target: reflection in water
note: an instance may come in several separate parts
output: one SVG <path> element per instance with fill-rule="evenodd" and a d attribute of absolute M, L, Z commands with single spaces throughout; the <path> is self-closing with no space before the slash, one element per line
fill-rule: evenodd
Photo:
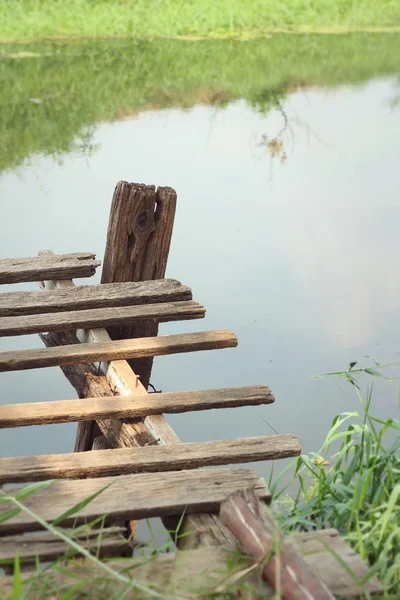
<path fill-rule="evenodd" d="M 223 107 L 238 99 L 243 99 L 257 110 L 266 114 L 271 107 L 280 106 L 286 95 L 313 86 L 335 86 L 346 83 L 359 84 L 377 75 L 390 75 L 400 71 L 397 34 L 354 34 L 346 36 L 273 36 L 270 40 L 245 42 L 209 41 L 192 43 L 170 40 L 153 42 L 120 40 L 67 44 L 57 41 L 33 45 L 3 45 L 0 57 L 0 131 L 2 142 L 0 150 L 0 170 L 15 167 L 39 152 L 57 156 L 74 151 L 91 152 L 94 148 L 92 142 L 93 126 L 102 121 L 114 121 L 126 116 L 135 116 L 141 111 L 172 107 L 188 107 L 201 104 Z"/>
<path fill-rule="evenodd" d="M 342 369 L 367 354 L 378 354 L 384 361 L 398 351 L 399 329 L 398 219 L 400 215 L 398 157 L 400 153 L 400 111 L 392 103 L 398 92 L 396 43 L 391 35 L 275 39 L 261 43 L 149 44 L 125 42 L 88 46 L 41 46 L 34 57 L 3 59 L 1 76 L 10 84 L 2 90 L 1 126 L 6 150 L 2 153 L 0 187 L 3 217 L 0 222 L 0 256 L 31 255 L 44 247 L 59 252 L 89 250 L 103 256 L 111 194 L 116 181 L 123 179 L 173 186 L 178 190 L 179 202 L 168 273 L 193 287 L 195 298 L 209 309 L 205 322 L 163 324 L 162 333 L 228 327 L 237 332 L 240 343 L 236 350 L 156 359 L 153 383 L 164 391 L 268 383 L 278 398 L 274 406 L 170 417 L 183 441 L 263 434 L 269 431 L 265 419 L 280 432 L 298 433 L 306 450 L 317 449 L 334 415 L 354 404 L 350 389 L 343 395 L 330 381 L 314 382 L 311 375 Z M 58 369 L 1 375 L 2 402 L 71 398 L 73 394 Z M 0 455 L 67 451 L 73 448 L 74 425 L 2 432 Z M 394 415 L 396 392 L 387 386 L 377 400 L 375 414 Z M 0 340 L 2 349 L 41 345 L 37 338 Z M 83 144 L 83 154 L 76 151 L 77 143 Z"/>

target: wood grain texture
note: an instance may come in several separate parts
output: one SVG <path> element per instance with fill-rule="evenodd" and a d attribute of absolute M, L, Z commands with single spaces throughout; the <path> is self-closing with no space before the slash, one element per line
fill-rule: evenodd
<path fill-rule="evenodd" d="M 113 447 L 133 447 L 157 444 L 169 445 L 179 443 L 178 437 L 163 415 L 156 415 L 140 419 L 134 419 L 124 422 L 119 419 L 104 419 L 80 423 L 75 444 L 75 452 L 83 452 L 91 449 L 94 438 L 98 435 L 98 427 Z M 93 364 L 66 366 L 62 367 L 64 374 L 76 390 L 80 398 L 118 395 L 147 395 L 146 391 L 126 361 L 115 361 L 107 365 L 101 365 L 100 374 Z M 184 549 L 217 546 L 223 544 L 234 547 L 236 543 L 231 533 L 222 524 L 217 514 L 204 514 L 186 514 L 182 522 L 180 516 L 163 518 L 163 522 L 167 529 L 173 533 L 179 525 L 178 545 Z M 58 332 L 41 336 L 46 346 L 51 347 L 74 343 L 78 340 L 74 332 Z M 110 338 L 105 330 L 79 331 L 81 341 L 99 341 Z M 66 286 L 68 282 L 46 282 L 46 286 Z"/>
<path fill-rule="evenodd" d="M 249 560 L 237 551 L 233 551 L 220 546 L 180 552 L 156 555 L 150 560 L 146 558 L 135 558 L 127 560 L 110 561 L 110 566 L 134 577 L 136 582 L 166 596 L 180 596 L 184 590 L 186 595 L 195 597 L 214 592 L 219 586 L 226 590 L 226 584 L 249 567 Z M 335 596 L 349 598 L 360 598 L 360 587 L 349 572 L 354 573 L 357 580 L 361 581 L 367 576 L 368 568 L 354 551 L 341 539 L 336 530 L 330 529 L 316 532 L 291 535 L 285 539 L 297 546 L 307 564 L 316 573 Z M 91 582 L 102 572 L 88 565 L 73 568 L 71 564 L 68 570 L 70 574 L 54 572 L 54 581 L 59 585 L 75 585 L 77 580 L 88 580 L 88 585 L 80 589 L 81 593 L 92 594 Z M 243 580 L 247 594 L 242 594 L 246 598 L 273 598 L 277 595 L 258 577 L 258 573 L 254 573 Z M 382 588 L 375 576 L 365 582 L 362 587 L 363 591 L 373 594 L 382 593 Z M 2 577 L 0 581 L 1 590 L 13 591 L 13 577 Z M 332 551 L 345 560 L 351 571 L 347 572 L 336 559 Z M 113 593 L 124 589 L 122 583 L 120 589 L 117 582 L 113 581 Z M 33 575 L 26 573 L 21 576 L 27 578 Z"/>
<path fill-rule="evenodd" d="M 144 418 L 132 418 L 125 422 L 116 418 L 100 418 L 96 421 L 86 421 L 79 423 L 75 447 L 75 452 L 79 452 L 91 450 L 94 437 L 101 433 L 106 436 L 112 447 L 132 447 L 153 444 L 172 444 L 180 441 L 170 425 L 162 415 L 155 415 Z M 126 361 L 121 360 L 108 363 L 101 363 L 100 369 L 93 364 L 65 366 L 61 368 L 64 374 L 82 399 L 88 397 L 118 397 L 133 396 L 139 401 L 144 400 L 148 396 L 146 391 L 131 369 Z M 40 336 L 47 346 L 53 347 L 78 342 L 75 333 L 68 332 L 58 332 Z M 86 341 L 110 339 L 105 329 L 79 331 L 80 337 Z"/>
<path fill-rule="evenodd" d="M 117 478 L 111 477 L 53 482 L 50 486 L 24 499 L 24 504 L 35 514 L 51 523 L 69 509 L 101 490 L 102 492 L 77 513 L 61 522 L 63 527 L 69 526 L 73 523 L 80 523 L 87 519 L 91 520 L 108 514 L 107 524 L 111 519 L 114 523 L 119 520 L 137 519 L 174 514 L 217 511 L 227 496 L 244 487 L 254 488 L 255 492 L 260 499 L 270 500 L 270 494 L 251 469 L 236 468 L 234 469 L 207 469 L 149 474 L 124 475 Z M 36 519 L 25 512 L 21 512 L 0 524 L 0 536 L 41 529 Z M 1 507 L 4 511 L 14 508 L 13 503 L 3 502 Z M 9 495 L 13 490 L 7 490 Z"/>
<path fill-rule="evenodd" d="M 127 424 L 118 419 L 104 419 L 96 423 L 94 421 L 79 423 L 75 446 L 77 452 L 91 449 L 94 438 L 99 435 L 99 428 L 113 447 L 132 447 L 153 444 L 163 444 L 167 445 L 179 443 L 178 437 L 163 415 L 155 415 L 141 419 L 131 420 Z M 129 395 L 133 393 L 138 396 L 147 393 L 137 376 L 126 361 L 115 361 L 108 364 L 100 364 L 100 374 L 96 373 L 94 365 L 79 365 L 62 367 L 63 372 L 77 391 L 80 397 L 92 396 Z M 223 544 L 234 546 L 235 542 L 233 536 L 222 524 L 217 514 L 206 514 L 186 515 L 182 524 L 180 516 L 164 517 L 163 521 L 168 530 L 173 531 L 179 526 L 179 531 L 185 535 L 179 535 L 179 543 L 188 547 L 213 546 Z M 75 334 L 68 332 L 59 332 L 41 336 L 48 347 L 74 343 Z M 106 330 L 79 330 L 79 342 L 105 341 L 110 339 Z M 73 281 L 49 281 L 43 283 L 42 288 L 46 290 L 63 289 L 74 287 Z"/>
<path fill-rule="evenodd" d="M 17 553 L 22 564 L 34 564 L 37 557 L 40 557 L 41 562 L 52 561 L 65 554 L 72 549 L 62 540 L 50 532 L 44 532 L 1 537 L 0 542 L 0 565 L 7 563 L 13 563 Z M 68 529 L 65 534 L 72 536 L 83 547 L 94 554 L 100 549 L 100 557 L 130 556 L 134 543 L 128 542 L 126 536 L 126 527 L 109 527 L 101 530 L 101 542 L 99 546 L 99 537 L 100 533 L 98 529 L 88 529 L 80 535 Z"/>
<path fill-rule="evenodd" d="M 245 489 L 235 493 L 221 504 L 220 517 L 224 524 L 233 534 L 244 554 L 251 557 L 262 564 L 262 577 L 283 600 L 334 600 L 334 597 L 328 588 L 310 568 L 301 555 L 284 537 L 277 525 L 251 489 Z"/>
<path fill-rule="evenodd" d="M 128 425 L 117 419 L 102 419 L 103 430 L 99 430 L 99 424 L 94 421 L 78 423 L 78 427 L 75 445 L 75 452 L 79 452 L 91 450 L 94 438 L 103 433 L 111 445 L 115 447 L 132 447 L 144 445 L 148 443 L 171 444 L 179 442 L 178 437 L 163 415 L 156 415 L 141 419 L 131 419 Z M 68 366 L 61 367 L 65 375 L 76 390 L 80 398 L 89 397 L 121 395 L 121 396 L 132 395 L 139 396 L 148 394 L 145 389 L 126 361 L 120 360 L 109 363 L 101 363 L 98 367 L 93 364 Z M 58 332 L 40 336 L 47 347 L 55 347 L 79 343 L 94 343 L 110 341 L 111 339 L 105 329 L 93 329 L 74 332 Z M 40 286 L 44 291 L 69 290 L 75 287 L 71 280 L 66 281 L 50 281 L 42 282 Z M 46 251 L 47 255 L 52 252 Z"/>
<path fill-rule="evenodd" d="M 19 292 L 12 292 L 0 294 L 0 317 L 20 316 L 32 314 L 48 313 L 78 310 L 85 310 L 99 308 L 107 308 L 192 300 L 192 291 L 186 286 L 182 285 L 179 281 L 170 279 L 160 279 L 156 281 L 116 283 L 88 286 L 68 286 L 45 291 Z"/>
<path fill-rule="evenodd" d="M 157 322 L 162 322 L 197 319 L 205 317 L 205 310 L 203 306 L 193 301 L 182 301 L 178 302 L 153 304 L 126 307 L 120 307 L 93 309 L 12 317 L 5 317 L 0 320 L 0 336 L 13 336 L 33 334 L 42 332 L 74 330 L 81 328 L 92 328 L 107 327 L 123 323 L 129 323 L 151 319 Z"/>
<path fill-rule="evenodd" d="M 56 366 L 134 358 L 174 354 L 186 352 L 227 348 L 237 346 L 237 338 L 230 330 L 220 330 L 195 333 L 180 334 L 156 337 L 114 341 L 90 344 L 80 344 L 68 346 L 51 348 L 6 352 L 0 353 L 0 372 Z"/>
<path fill-rule="evenodd" d="M 298 438 L 293 435 L 284 434 L 250 438 L 242 438 L 205 442 L 176 444 L 172 446 L 149 446 L 141 448 L 103 450 L 69 454 L 42 455 L 0 459 L 0 485 L 8 483 L 18 483 L 68 478 L 101 477 L 134 473 L 171 471 L 221 465 L 227 465 L 292 457 L 300 455 L 301 447 Z"/>
<path fill-rule="evenodd" d="M 275 399 L 270 390 L 267 386 L 247 386 L 243 387 L 210 390 L 156 393 L 145 395 L 116 396 L 54 401 L 7 405 L 0 406 L 0 428 L 92 420 L 108 418 L 141 418 L 149 415 L 167 413 L 181 413 L 191 411 L 261 405 L 273 403 Z"/>
<path fill-rule="evenodd" d="M 82 252 L 76 253 L 47 256 L 0 259 L 0 284 L 6 284 L 35 281 L 43 279 L 69 279 L 81 277 L 89 277 L 94 275 L 96 269 L 101 263 L 95 260 L 95 254 Z"/>
<path fill-rule="evenodd" d="M 176 193 L 172 188 L 148 186 L 134 183 L 120 182 L 115 189 L 110 213 L 106 249 L 103 264 L 102 283 L 126 281 L 141 281 L 164 278 L 172 236 L 176 205 Z M 150 322 L 108 329 L 111 339 L 126 339 L 156 336 L 158 332 L 158 323 Z M 154 358 L 150 357 L 129 360 L 129 364 L 140 377 L 143 384 L 147 390 Z"/>

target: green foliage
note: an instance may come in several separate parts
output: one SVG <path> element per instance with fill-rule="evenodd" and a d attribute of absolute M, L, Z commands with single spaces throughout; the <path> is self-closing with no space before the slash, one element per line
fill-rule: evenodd
<path fill-rule="evenodd" d="M 160 40 L 152 42 L 121 40 L 72 43 L 12 44 L 3 46 L 0 58 L 0 171 L 16 167 L 37 153 L 50 154 L 60 159 L 67 152 L 87 153 L 95 150 L 92 141 L 93 128 L 100 122 L 115 120 L 145 110 L 177 106 L 184 108 L 200 103 L 224 107 L 228 102 L 244 99 L 257 110 L 267 112 L 292 89 L 299 85 L 333 85 L 362 83 L 372 77 L 400 73 L 399 35 L 395 34 L 353 34 L 345 36 L 275 36 L 268 40 L 243 42 L 219 41 L 186 42 L 173 40 Z"/>
<path fill-rule="evenodd" d="M 400 26 L 400 7 L 397 0 L 287 0 L 283 2 L 276 0 L 222 0 L 216 2 L 212 0 L 99 0 L 0 0 L 0 39 L 11 40 L 23 37 L 33 39 L 55 36 L 129 36 L 146 38 L 156 36 L 248 36 L 261 35 L 275 29 L 302 30 L 337 29 L 358 31 L 368 28 Z"/>
<path fill-rule="evenodd" d="M 356 375 L 365 374 L 394 381 L 382 373 L 384 366 L 353 369 L 356 363 L 352 363 L 348 371 L 331 374 L 349 381 L 353 386 L 363 411 L 346 412 L 336 416 L 319 454 L 303 455 L 296 461 L 295 472 L 299 487 L 297 497 L 292 500 L 286 498 L 280 508 L 281 524 L 286 531 L 304 531 L 331 527 L 337 529 L 361 557 L 371 565 L 369 576 L 376 574 L 384 586 L 386 597 L 398 598 L 400 593 L 400 422 L 395 419 L 381 420 L 371 416 L 372 387 L 363 398 Z M 281 494 L 276 491 L 275 498 Z"/>

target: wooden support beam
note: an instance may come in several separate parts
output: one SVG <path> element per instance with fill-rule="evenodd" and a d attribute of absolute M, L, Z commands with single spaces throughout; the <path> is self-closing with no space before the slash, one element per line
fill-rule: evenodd
<path fill-rule="evenodd" d="M 261 482 L 255 472 L 250 469 L 235 468 L 233 469 L 199 469 L 188 471 L 127 475 L 94 479 L 58 481 L 28 497 L 24 498 L 24 505 L 29 508 L 31 514 L 23 511 L 0 523 L 0 535 L 5 535 L 42 529 L 32 513 L 51 523 L 64 513 L 93 495 L 102 490 L 92 501 L 77 512 L 63 520 L 60 524 L 65 527 L 91 520 L 107 515 L 105 522 L 132 519 L 139 519 L 166 515 L 210 511 L 218 511 L 221 503 L 227 496 L 244 487 L 254 488 L 255 492 L 260 499 L 270 500 L 270 494 Z M 2 511 L 12 510 L 16 506 L 11 502 L 3 501 Z M 8 495 L 15 492 L 7 490 Z"/>
<path fill-rule="evenodd" d="M 45 279 L 69 279 L 81 277 L 89 277 L 94 275 L 97 266 L 101 265 L 100 261 L 96 261 L 93 253 L 83 252 L 79 253 L 23 258 L 0 259 L 0 284 L 7 284 L 23 282 L 33 282 Z"/>
<path fill-rule="evenodd" d="M 98 427 L 113 447 L 133 447 L 158 444 L 167 445 L 179 443 L 178 437 L 163 415 L 154 415 L 141 419 L 134 419 L 124 422 L 119 419 L 108 419 L 79 423 L 75 446 L 75 453 L 91 450 L 94 438 L 96 438 Z M 125 396 L 133 394 L 138 397 L 150 397 L 126 361 L 114 361 L 109 364 L 101 363 L 99 371 L 93 364 L 66 366 L 62 367 L 64 374 L 76 390 L 80 398 L 118 395 Z M 163 521 L 167 529 L 172 532 L 179 526 L 179 535 L 177 540 L 179 547 L 190 549 L 222 545 L 234 547 L 236 543 L 232 535 L 222 524 L 218 515 L 210 513 L 202 514 L 186 514 L 182 523 L 180 517 L 164 517 Z M 75 333 L 67 332 L 58 332 L 40 336 L 47 347 L 56 347 L 78 342 Z M 81 330 L 77 332 L 80 341 L 85 342 L 110 340 L 106 330 Z M 46 282 L 46 288 L 73 286 L 73 282 Z"/>
<path fill-rule="evenodd" d="M 123 307 L 103 308 L 32 315 L 12 317 L 5 317 L 0 320 L 0 336 L 13 336 L 33 334 L 42 332 L 74 330 L 82 328 L 89 328 L 114 326 L 124 322 L 131 323 L 150 319 L 156 322 L 162 322 L 197 319 L 205 316 L 205 307 L 193 301 L 141 305 L 129 307 Z"/>
<path fill-rule="evenodd" d="M 162 279 L 165 275 L 173 228 L 176 206 L 176 193 L 172 188 L 148 186 L 134 183 L 120 182 L 115 189 L 110 213 L 106 249 L 103 264 L 102 283 L 151 280 Z M 157 336 L 158 324 L 150 321 L 138 324 L 108 329 L 112 339 L 125 339 Z M 150 379 L 153 357 L 146 358 L 136 358 L 129 361 L 130 366 L 140 377 L 146 390 Z"/>
<path fill-rule="evenodd" d="M 86 343 L 54 348 L 6 352 L 0 353 L 0 372 L 86 363 L 101 361 L 110 361 L 131 358 L 141 358 L 187 352 L 227 348 L 237 346 L 237 338 L 230 330 L 220 330 L 183 334 L 96 343 Z"/>
<path fill-rule="evenodd" d="M 154 281 L 142 282 L 113 283 L 109 284 L 85 286 L 69 286 L 47 291 L 18 292 L 0 293 L 0 317 L 23 316 L 25 315 L 102 308 L 119 307 L 192 300 L 192 293 L 190 288 L 183 285 L 178 281 L 170 279 L 163 279 Z"/>
<path fill-rule="evenodd" d="M 118 419 L 108 419 L 79 423 L 75 445 L 75 452 L 91 450 L 94 438 L 99 435 L 99 428 L 113 447 L 131 447 L 158 444 L 166 445 L 179 443 L 178 437 L 163 415 L 155 415 L 125 423 Z M 80 398 L 116 395 L 142 395 L 147 393 L 137 376 L 126 361 L 114 361 L 109 364 L 101 363 L 100 372 L 92 365 L 62 366 L 64 374 L 76 390 Z M 196 548 L 202 546 L 214 546 L 222 544 L 230 546 L 236 545 L 233 536 L 222 524 L 218 516 L 210 513 L 186 515 L 182 524 L 180 517 L 164 517 L 163 521 L 168 530 L 173 531 L 180 525 L 178 544 L 189 548 Z M 79 342 L 99 342 L 111 340 L 105 329 L 79 330 L 76 337 L 73 333 L 63 332 L 51 333 L 41 337 L 47 347 L 52 347 Z M 72 281 L 48 281 L 42 283 L 42 290 L 71 289 L 74 285 Z"/>
<path fill-rule="evenodd" d="M 220 512 L 221 519 L 224 524 L 233 534 L 242 552 L 259 562 L 264 580 L 271 585 L 272 589 L 284 600 L 335 600 L 333 596 L 326 585 L 319 579 L 292 545 L 285 540 L 278 527 L 252 490 L 243 490 L 235 493 L 222 504 Z"/>
<path fill-rule="evenodd" d="M 109 397 L 85 398 L 77 400 L 65 400 L 7 405 L 0 406 L 0 429 L 13 427 L 115 418 L 138 418 L 165 413 L 179 413 L 222 408 L 263 405 L 273 403 L 275 399 L 268 387 L 264 386 L 249 386 L 245 387 L 196 391 L 156 393 L 146 395 L 114 396 Z"/>
<path fill-rule="evenodd" d="M 101 363 L 97 368 L 94 364 L 67 366 L 61 367 L 65 375 L 77 392 L 80 398 L 118 395 L 123 396 L 132 395 L 139 397 L 147 394 L 145 389 L 126 361 L 120 360 L 109 363 Z M 128 425 L 117 419 L 105 419 L 101 421 L 102 432 L 113 447 L 129 447 L 142 446 L 148 444 L 173 444 L 179 442 L 179 439 L 163 415 L 154 415 L 142 419 L 130 420 Z M 57 332 L 39 336 L 48 348 L 56 347 L 79 343 L 98 343 L 107 342 L 111 339 L 105 329 L 91 329 L 74 332 Z M 101 433 L 99 428 L 100 422 L 79 422 L 74 451 L 79 452 L 91 450 L 94 438 Z M 74 283 L 70 281 L 46 281 L 39 284 L 44 291 L 62 291 L 75 289 Z M 47 256 L 52 251 L 41 251 Z"/>
<path fill-rule="evenodd" d="M 68 454 L 42 455 L 0 459 L 0 485 L 8 483 L 20 483 L 53 479 L 114 476 L 135 473 L 172 471 L 184 469 L 196 469 L 201 467 L 244 463 L 256 461 L 273 460 L 297 456 L 302 452 L 298 438 L 294 435 L 284 434 L 249 438 L 242 438 L 196 443 L 183 443 L 170 446 L 149 446 L 141 448 L 102 450 L 88 452 Z"/>
<path fill-rule="evenodd" d="M 17 554 L 22 564 L 34 564 L 39 557 L 41 562 L 52 561 L 67 554 L 77 556 L 64 541 L 50 532 L 37 533 L 0 537 L 0 567 L 5 564 L 13 564 Z M 131 555 L 135 543 L 127 540 L 125 527 L 109 527 L 101 530 L 94 528 L 88 528 L 80 535 L 72 530 L 66 530 L 66 535 L 75 539 L 82 547 L 96 555 L 98 551 L 101 558 Z"/>

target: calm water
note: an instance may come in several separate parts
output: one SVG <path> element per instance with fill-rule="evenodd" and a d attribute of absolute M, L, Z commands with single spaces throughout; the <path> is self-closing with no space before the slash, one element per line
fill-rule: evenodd
<path fill-rule="evenodd" d="M 178 193 L 178 208 L 167 275 L 191 286 L 196 300 L 207 305 L 206 320 L 162 325 L 161 333 L 230 327 L 239 337 L 238 349 L 156 358 L 152 384 L 165 391 L 266 383 L 277 397 L 274 406 L 197 413 L 169 418 L 183 442 L 270 433 L 266 420 L 278 431 L 298 434 L 306 451 L 317 451 L 335 414 L 358 406 L 353 390 L 330 379 L 315 381 L 313 375 L 345 369 L 350 362 L 375 354 L 384 361 L 398 360 L 400 332 L 400 275 L 397 267 L 400 248 L 400 147 L 399 64 L 376 64 L 376 51 L 362 63 L 358 54 L 318 53 L 317 45 L 332 42 L 310 41 L 312 60 L 305 50 L 297 57 L 294 38 L 288 51 L 269 63 L 256 58 L 235 82 L 231 63 L 218 75 L 199 68 L 199 81 L 185 81 L 197 66 L 189 61 L 181 82 L 163 70 L 164 81 L 150 90 L 155 67 L 149 67 L 154 45 L 132 56 L 136 88 L 124 70 L 125 80 L 114 81 L 114 63 L 103 65 L 98 57 L 86 63 L 79 47 L 56 49 L 11 49 L 3 62 L 2 124 L 0 256 L 31 256 L 47 247 L 58 253 L 89 250 L 103 256 L 110 203 L 115 182 L 123 180 L 174 186 Z M 58 368 L 0 375 L 1 403 L 73 398 L 74 393 Z M 72 451 L 75 433 L 74 424 L 3 431 L 0 438 L 1 456 Z M 382 384 L 374 397 L 374 413 L 381 418 L 397 415 L 397 385 Z M 1 350 L 42 346 L 38 336 L 0 340 Z M 219 58 L 225 52 L 251 52 L 246 45 L 218 45 Z M 98 72 L 99 89 L 86 89 L 85 68 L 88 80 Z M 212 70 L 212 52 L 199 45 Z M 58 76 L 67 86 L 57 94 Z M 266 475 L 266 464 L 257 465 L 258 473 Z M 47 69 L 46 59 L 54 66 L 54 77 Z M 373 48 L 377 38 L 361 42 Z"/>

